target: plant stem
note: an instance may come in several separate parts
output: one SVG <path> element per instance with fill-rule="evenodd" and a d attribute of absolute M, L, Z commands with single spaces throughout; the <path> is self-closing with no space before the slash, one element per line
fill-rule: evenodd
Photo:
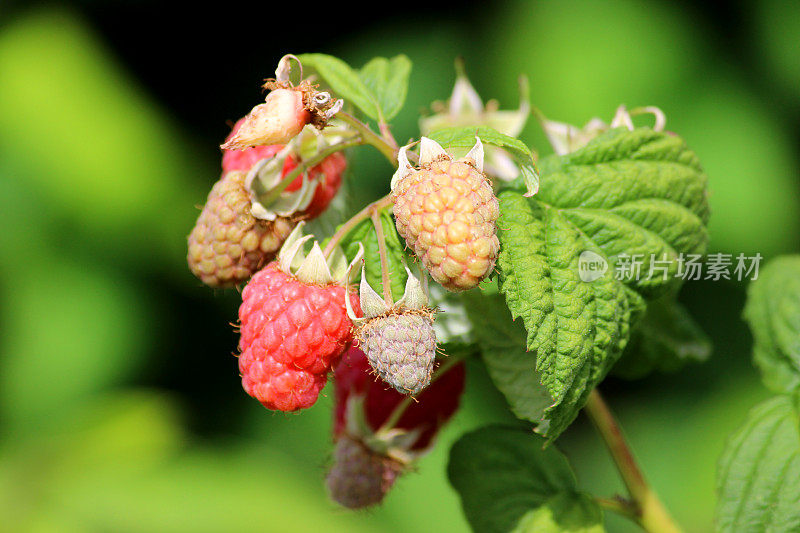
<path fill-rule="evenodd" d="M 606 498 L 596 497 L 595 500 L 598 505 L 604 509 L 609 510 L 635 521 L 637 520 L 638 510 L 634 503 L 618 497 L 610 498 Z"/>
<path fill-rule="evenodd" d="M 341 111 L 335 116 L 352 127 L 357 131 L 365 143 L 374 147 L 378 150 L 388 159 L 390 163 L 395 164 L 397 160 L 397 149 L 392 147 L 386 139 L 377 134 L 367 125 L 348 113 Z"/>
<path fill-rule="evenodd" d="M 336 152 L 352 147 L 364 144 L 364 141 L 358 137 L 332 145 L 310 158 L 301 162 L 297 167 L 290 172 L 276 185 L 263 194 L 258 194 L 258 201 L 263 205 L 268 206 L 277 199 L 290 184 L 299 176 L 304 172 L 323 161 L 327 157 Z"/>
<path fill-rule="evenodd" d="M 393 148 L 396 152 L 399 148 L 397 142 L 391 132 L 389 125 L 382 119 L 379 124 L 379 128 L 382 136 L 389 146 Z"/>
<path fill-rule="evenodd" d="M 587 403 L 584 409 L 603 439 L 617 467 L 630 495 L 635 511 L 633 518 L 644 530 L 653 533 L 679 533 L 680 529 L 674 522 L 654 491 L 650 488 L 637 464 L 617 422 L 599 392 L 595 389 L 591 392 Z"/>
<path fill-rule="evenodd" d="M 385 239 L 378 209 L 373 209 L 370 216 L 374 226 L 378 243 L 380 261 L 381 267 L 382 285 L 384 301 L 390 309 L 394 303 L 391 292 L 388 264 L 388 260 Z"/>
<path fill-rule="evenodd" d="M 376 432 L 377 434 L 388 431 L 394 428 L 410 405 L 417 400 L 412 396 L 407 395 L 394 409 L 388 418 Z M 430 386 L 454 365 L 461 361 L 461 357 L 455 356 L 450 356 L 443 361 L 432 375 L 431 380 L 428 386 Z"/>
<path fill-rule="evenodd" d="M 323 253 L 326 258 L 329 257 L 333 250 L 338 244 L 344 236 L 348 233 L 360 222 L 371 216 L 373 211 L 378 211 L 392 204 L 391 193 L 369 204 L 344 223 L 334 234 L 326 246 Z"/>

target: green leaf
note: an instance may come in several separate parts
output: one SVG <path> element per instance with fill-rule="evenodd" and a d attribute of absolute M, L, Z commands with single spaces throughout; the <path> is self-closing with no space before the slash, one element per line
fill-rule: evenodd
<path fill-rule="evenodd" d="M 439 130 L 430 134 L 430 138 L 441 144 L 446 148 L 459 147 L 468 148 L 474 145 L 476 136 L 480 138 L 483 143 L 502 148 L 511 154 L 516 160 L 519 166 L 521 180 L 527 190 L 526 196 L 533 196 L 539 189 L 539 174 L 534 163 L 531 151 L 523 142 L 515 138 L 501 133 L 489 127 L 483 126 L 479 127 L 471 127 L 451 128 Z"/>
<path fill-rule="evenodd" d="M 408 82 L 411 70 L 412 64 L 408 57 L 404 55 L 398 55 L 390 59 L 377 57 L 368 62 L 359 72 L 359 76 L 364 84 L 376 97 L 379 109 L 385 120 L 390 120 L 396 116 L 402 108 L 406 98 L 408 89 Z"/>
<path fill-rule="evenodd" d="M 787 396 L 779 396 L 766 401 L 754 408 L 749 414 L 744 424 L 729 440 L 718 465 L 717 488 L 719 499 L 716 516 L 718 530 L 722 532 L 757 532 L 770 531 L 777 532 L 800 531 L 800 437 L 800 423 L 796 401 Z"/>
<path fill-rule="evenodd" d="M 367 278 L 367 282 L 381 295 L 383 288 L 378 240 L 374 225 L 371 219 L 366 219 L 360 223 L 342 240 L 341 245 L 348 259 L 354 258 L 358 250 L 359 242 L 364 248 L 365 271 Z M 393 219 L 387 210 L 383 210 L 380 214 L 381 224 L 386 242 L 388 266 L 392 295 L 395 301 L 401 298 L 404 291 L 407 275 L 404 263 L 410 264 L 404 252 L 404 244 L 397 232 Z M 354 276 L 353 282 L 360 280 L 360 272 Z"/>
<path fill-rule="evenodd" d="M 599 527 L 601 514 L 597 505 L 577 491 L 575 478 L 566 457 L 553 446 L 544 448 L 544 439 L 522 429 L 493 425 L 466 434 L 452 446 L 448 468 L 448 476 L 451 484 L 460 495 L 464 512 L 473 530 L 482 533 L 503 533 L 512 531 L 603 531 Z M 552 529 L 563 524 L 566 529 Z M 537 526 L 550 528 L 539 530 Z"/>
<path fill-rule="evenodd" d="M 526 514 L 520 521 L 513 533 L 601 533 L 605 530 L 602 524 L 602 514 L 597 504 L 590 497 L 583 495 L 561 494 L 549 500 L 541 507 Z"/>
<path fill-rule="evenodd" d="M 477 354 L 478 349 L 474 338 L 472 324 L 468 316 L 469 301 L 465 300 L 463 293 L 456 293 L 446 290 L 438 284 L 429 284 L 428 289 L 429 306 L 437 309 L 437 316 L 434 322 L 434 328 L 440 348 L 444 349 L 446 354 L 452 354 L 442 344 L 448 344 L 452 349 L 462 351 L 467 350 Z"/>
<path fill-rule="evenodd" d="M 537 197 L 525 198 L 520 191 L 506 190 L 499 193 L 501 215 L 498 222 L 500 286 L 513 317 L 521 317 L 527 331 L 527 348 L 536 354 L 536 369 L 555 403 L 545 411 L 536 430 L 553 439 L 573 421 L 592 388 L 603 378 L 627 344 L 631 327 L 645 310 L 645 298 L 654 298 L 677 287 L 682 280 L 676 277 L 679 254 L 703 254 L 707 241 L 706 178 L 693 154 L 679 137 L 642 128 L 632 131 L 617 129 L 600 136 L 580 150 L 563 156 L 554 156 L 543 163 L 541 188 Z M 615 275 L 624 255 L 641 256 L 646 263 L 641 276 Z M 659 261 L 665 259 L 665 275 L 647 276 L 650 256 Z M 606 269 L 586 270 L 587 260 Z"/>
<path fill-rule="evenodd" d="M 333 56 L 314 53 L 316 54 L 303 54 L 298 56 L 305 69 L 314 69 L 319 75 L 330 87 L 336 96 L 344 99 L 346 103 L 351 103 L 371 118 L 377 120 L 379 115 L 379 106 L 376 96 L 363 82 L 358 72 L 352 69 L 347 63 Z"/>
<path fill-rule="evenodd" d="M 654 371 L 675 372 L 688 362 L 700 363 L 707 360 L 712 350 L 712 345 L 710 340 L 684 307 L 676 301 L 674 296 L 671 295 L 649 303 L 642 319 L 631 332 L 631 338 L 620 359 L 612 369 L 613 375 L 627 379 L 638 379 Z"/>
<path fill-rule="evenodd" d="M 788 392 L 800 389 L 800 255 L 779 257 L 769 262 L 763 269 L 758 279 L 751 283 L 748 289 L 748 298 L 743 315 L 749 324 L 755 340 L 754 347 L 754 361 L 761 371 L 762 379 L 767 387 L 777 392 Z"/>
<path fill-rule="evenodd" d="M 462 295 L 467 304 L 466 309 L 473 328 L 473 334 L 480 348 L 481 354 L 488 372 L 495 385 L 504 395 L 515 415 L 520 418 L 530 420 L 538 420 L 542 418 L 545 409 L 552 404 L 553 400 L 541 383 L 540 375 L 535 369 L 535 354 L 526 350 L 526 332 L 520 320 L 514 322 L 500 294 L 482 295 L 474 290 Z"/>

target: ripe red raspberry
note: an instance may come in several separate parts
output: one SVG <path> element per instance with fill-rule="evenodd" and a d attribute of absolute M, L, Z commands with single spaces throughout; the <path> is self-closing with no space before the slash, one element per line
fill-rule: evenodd
<path fill-rule="evenodd" d="M 308 206 L 294 214 L 297 219 L 314 219 L 324 212 L 340 188 L 343 174 L 347 164 L 345 156 L 339 152 L 335 152 L 313 167 L 308 172 L 308 178 L 311 182 L 318 180 L 314 194 Z M 265 146 L 257 146 L 240 150 L 223 150 L 222 167 L 224 173 L 235 169 L 246 173 L 257 163 L 261 160 L 273 157 L 283 149 L 284 145 L 276 144 Z M 286 158 L 280 177 L 284 177 L 298 166 L 297 158 L 291 154 Z M 286 189 L 287 193 L 299 190 L 302 185 L 302 176 L 298 176 Z M 234 126 L 228 138 L 229 141 L 241 127 L 245 120 L 243 117 Z"/>
<path fill-rule="evenodd" d="M 483 162 L 482 145 L 477 144 L 466 158 L 455 161 L 435 142 L 423 137 L 419 169 L 409 168 L 404 149 L 399 156 L 400 166 L 392 184 L 394 204 L 393 210 L 398 231 L 402 235 L 434 279 L 448 290 L 457 291 L 473 288 L 493 270 L 499 249 L 495 223 L 499 215 L 499 204 L 487 179 L 482 172 Z"/>
<path fill-rule="evenodd" d="M 188 239 L 188 252 L 187 261 L 192 273 L 207 285 L 214 287 L 229 287 L 246 281 L 262 266 L 273 259 L 284 241 L 295 226 L 295 221 L 279 216 L 273 222 L 254 218 L 250 211 L 251 202 L 250 195 L 245 186 L 245 173 L 237 171 L 225 173 L 209 193 L 208 199 Z"/>
<path fill-rule="evenodd" d="M 306 408 L 312 406 L 326 382 L 328 372 L 352 340 L 352 323 L 348 317 L 345 304 L 346 290 L 344 286 L 332 284 L 321 285 L 303 282 L 296 277 L 281 270 L 278 262 L 273 262 L 255 275 L 244 289 L 239 314 L 241 327 L 239 367 L 244 390 L 270 409 L 288 411 Z M 357 295 L 349 294 L 352 304 L 358 305 Z"/>

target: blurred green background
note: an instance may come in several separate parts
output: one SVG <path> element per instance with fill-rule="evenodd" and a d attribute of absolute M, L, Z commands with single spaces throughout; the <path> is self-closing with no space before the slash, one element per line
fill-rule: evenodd
<path fill-rule="evenodd" d="M 394 128 L 399 140 L 415 136 L 417 111 L 450 94 L 454 57 L 461 54 L 480 94 L 515 107 L 517 74 L 530 75 L 533 102 L 551 118 L 582 124 L 594 116 L 610 119 L 617 105 L 659 105 L 668 115 L 668 128 L 681 134 L 698 153 L 710 177 L 712 251 L 772 256 L 800 250 L 800 48 L 800 8 L 796 3 L 767 0 L 698 9 L 689 2 L 571 1 L 381 6 L 356 14 L 335 6 L 215 5 L 214 9 L 152 2 L 3 3 L 0 15 L 0 531 L 7 532 L 464 531 L 468 528 L 444 474 L 448 448 L 461 433 L 490 421 L 513 420 L 477 362 L 471 362 L 464 406 L 417 471 L 402 478 L 380 509 L 358 513 L 343 512 L 327 500 L 322 481 L 330 453 L 330 390 L 311 410 L 297 415 L 271 414 L 241 392 L 234 353 L 238 293 L 206 290 L 185 267 L 185 238 L 219 170 L 218 146 L 233 121 L 260 100 L 259 84 L 285 52 L 316 51 L 337 54 L 358 67 L 372 55 L 408 54 L 414 62 L 410 96 Z M 601 388 L 622 422 L 651 482 L 688 532 L 710 531 L 713 516 L 715 463 L 725 439 L 764 392 L 748 358 L 752 341 L 740 317 L 745 286 L 735 282 L 688 282 L 680 296 L 714 341 L 715 351 L 709 363 L 631 383 L 608 378 Z M 599 440 L 582 417 L 558 442 L 574 463 L 582 486 L 606 496 L 623 488 Z M 352 207 L 386 191 L 391 170 L 378 156 L 357 154 L 346 198 Z M 549 151 L 533 120 L 522 137 L 543 154 Z M 607 516 L 609 531 L 632 531 L 622 520 Z"/>

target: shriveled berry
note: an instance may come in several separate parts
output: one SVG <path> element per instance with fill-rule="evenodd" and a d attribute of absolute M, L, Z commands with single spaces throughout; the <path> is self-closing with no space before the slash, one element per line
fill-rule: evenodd
<path fill-rule="evenodd" d="M 325 481 L 332 499 L 344 507 L 351 509 L 360 509 L 380 503 L 392 486 L 402 469 L 402 465 L 398 462 L 369 450 L 365 445 L 354 439 L 344 436 L 336 442 L 334 454 L 334 461 Z"/>
<path fill-rule="evenodd" d="M 311 122 L 312 116 L 304 103 L 304 91 L 292 88 L 277 88 L 268 94 L 264 103 L 256 106 L 245 118 L 243 123 L 236 133 L 222 145 L 222 149 L 241 150 L 254 146 L 278 144 L 285 144 L 300 133 L 305 125 Z"/>

